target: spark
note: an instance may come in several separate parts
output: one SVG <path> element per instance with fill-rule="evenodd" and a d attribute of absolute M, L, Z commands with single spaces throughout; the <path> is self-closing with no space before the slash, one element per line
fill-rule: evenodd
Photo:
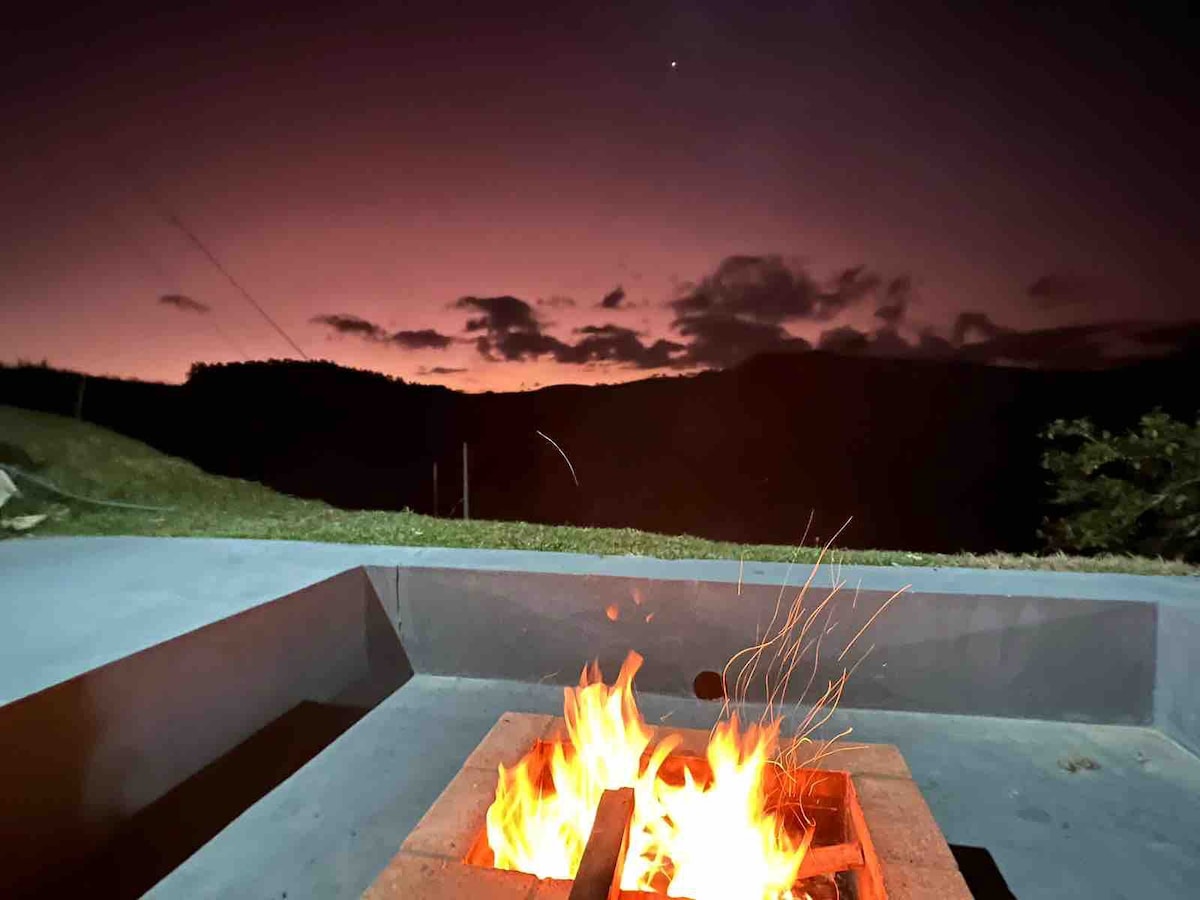
<path fill-rule="evenodd" d="M 573 466 L 565 453 L 554 440 L 539 430 L 535 432 L 545 439 L 556 449 L 566 462 L 569 468 L 575 484 L 578 488 L 579 483 Z"/>
<path fill-rule="evenodd" d="M 906 585 L 890 597 L 876 612 L 859 631 L 843 650 L 836 660 L 840 662 L 858 639 L 883 611 L 899 596 L 911 587 L 911 585 Z"/>

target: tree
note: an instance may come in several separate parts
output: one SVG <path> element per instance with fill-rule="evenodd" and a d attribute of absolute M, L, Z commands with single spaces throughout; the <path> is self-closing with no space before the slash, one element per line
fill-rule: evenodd
<path fill-rule="evenodd" d="M 1042 534 L 1051 548 L 1087 552 L 1127 552 L 1192 560 L 1200 559 L 1200 415 L 1194 425 L 1175 420 L 1158 409 L 1141 417 L 1138 427 L 1121 434 L 1096 429 L 1089 420 L 1055 421 L 1042 435 L 1053 445 L 1043 456 L 1043 466 L 1050 474 L 1055 494 L 1051 502 L 1063 512 L 1057 517 L 1047 517 Z"/>

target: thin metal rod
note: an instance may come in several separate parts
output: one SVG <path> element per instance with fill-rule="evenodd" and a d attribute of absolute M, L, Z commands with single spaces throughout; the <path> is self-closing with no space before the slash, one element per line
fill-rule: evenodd
<path fill-rule="evenodd" d="M 462 451 L 463 495 L 463 520 L 469 520 L 469 481 L 468 458 L 468 444 L 464 441 Z"/>

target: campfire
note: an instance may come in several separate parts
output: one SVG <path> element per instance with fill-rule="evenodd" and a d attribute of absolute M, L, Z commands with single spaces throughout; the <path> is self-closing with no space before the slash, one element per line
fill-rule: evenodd
<path fill-rule="evenodd" d="M 717 725 L 700 753 L 682 751 L 683 733 L 664 733 L 657 741 L 638 710 L 632 688 L 642 657 L 631 652 L 613 686 L 605 685 L 595 665 L 584 670 L 578 687 L 566 691 L 563 740 L 540 741 L 512 768 L 500 767 L 495 799 L 486 813 L 486 843 L 475 847 L 467 860 L 545 878 L 575 879 L 590 849 L 589 841 L 607 798 L 616 820 L 604 824 L 621 832 L 620 859 L 596 860 L 620 871 L 611 873 L 621 891 L 708 900 L 742 897 L 766 900 L 811 900 L 839 896 L 836 874 L 862 862 L 861 847 L 847 842 L 843 800 L 848 782 L 837 774 L 784 766 L 777 721 L 743 727 L 735 715 Z M 608 795 L 624 790 L 632 803 L 621 804 Z"/>
<path fill-rule="evenodd" d="M 836 591 L 805 614 L 802 590 L 791 610 L 772 618 L 764 639 L 731 659 L 720 679 L 723 690 L 735 662 L 742 661 L 716 727 L 708 732 L 648 726 L 638 708 L 632 686 L 643 659 L 631 651 L 611 687 L 595 664 L 584 668 L 578 686 L 566 688 L 563 718 L 507 712 L 479 745 L 365 895 L 372 900 L 473 896 L 507 900 L 644 900 L 665 896 L 701 900 L 906 900 L 924 897 L 969 900 L 970 895 L 945 841 L 898 751 L 893 746 L 837 744 L 848 730 L 825 742 L 811 738 L 835 711 L 853 666 L 843 668 L 788 736 L 781 733 L 784 718 L 774 710 L 788 691 L 788 682 L 808 648 L 815 648 L 813 677 L 823 638 L 835 627 L 823 613 Z M 743 722 L 735 708 L 766 658 L 767 707 L 759 721 Z M 879 608 L 836 656 L 839 664 L 884 607 Z M 836 752 L 837 770 L 825 767 Z"/>
<path fill-rule="evenodd" d="M 604 684 L 596 666 L 584 670 L 578 689 L 568 689 L 564 711 L 567 741 L 536 745 L 513 769 L 500 768 L 495 801 L 487 812 L 487 842 L 496 868 L 527 872 L 542 878 L 575 879 L 605 791 L 632 789 L 633 801 L 620 888 L 699 900 L 722 900 L 735 896 L 789 900 L 815 832 L 815 821 L 804 821 L 803 803 L 787 806 L 792 797 L 774 763 L 778 747 L 778 724 L 741 726 L 736 716 L 717 726 L 702 758 L 670 756 L 682 739 L 672 733 L 655 742 L 639 711 L 631 688 L 642 657 L 631 652 L 612 688 Z"/>

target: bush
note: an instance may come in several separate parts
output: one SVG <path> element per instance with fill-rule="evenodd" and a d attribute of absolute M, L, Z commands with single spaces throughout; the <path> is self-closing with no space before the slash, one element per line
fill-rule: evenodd
<path fill-rule="evenodd" d="M 1195 560 L 1200 559 L 1200 417 L 1194 425 L 1174 420 L 1159 409 L 1142 417 L 1138 427 L 1120 435 L 1097 430 L 1088 419 L 1070 421 L 1056 420 L 1042 435 L 1054 445 L 1043 457 L 1043 467 L 1049 471 L 1055 494 L 1051 502 L 1062 510 L 1059 518 L 1047 518 L 1042 534 L 1052 549 L 1072 551 L 1134 553 Z"/>

